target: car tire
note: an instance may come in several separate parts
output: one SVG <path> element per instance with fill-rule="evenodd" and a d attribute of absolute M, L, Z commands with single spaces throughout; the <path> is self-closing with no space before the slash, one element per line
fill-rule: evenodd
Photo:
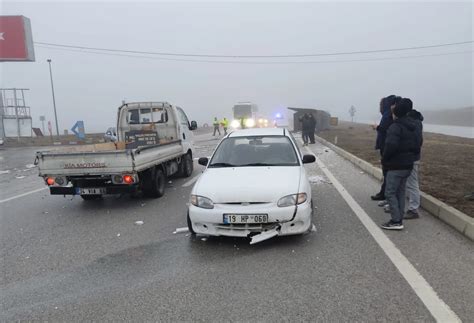
<path fill-rule="evenodd" d="M 96 195 L 81 195 L 81 197 L 84 201 L 88 201 L 100 199 L 103 196 L 99 194 Z"/>
<path fill-rule="evenodd" d="M 195 235 L 196 234 L 192 226 L 192 223 L 190 219 L 189 212 L 187 214 L 187 224 L 189 232 L 193 235 Z"/>
<path fill-rule="evenodd" d="M 182 177 L 189 177 L 192 175 L 194 166 L 193 161 L 193 160 L 190 154 L 185 154 L 187 155 L 184 155 L 179 166 L 179 176 Z"/>
<path fill-rule="evenodd" d="M 158 198 L 164 195 L 165 188 L 166 182 L 166 178 L 161 168 L 156 168 L 154 172 L 149 173 L 154 174 L 150 180 L 150 186 L 144 192 L 144 193 L 147 197 Z"/>

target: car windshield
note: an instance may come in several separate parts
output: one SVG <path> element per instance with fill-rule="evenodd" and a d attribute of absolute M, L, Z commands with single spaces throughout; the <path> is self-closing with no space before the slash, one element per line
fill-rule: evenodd
<path fill-rule="evenodd" d="M 234 167 L 257 166 L 295 166 L 299 165 L 298 158 L 292 143 L 286 136 L 252 136 L 248 137 L 232 137 L 224 139 L 217 149 L 208 167 Z"/>

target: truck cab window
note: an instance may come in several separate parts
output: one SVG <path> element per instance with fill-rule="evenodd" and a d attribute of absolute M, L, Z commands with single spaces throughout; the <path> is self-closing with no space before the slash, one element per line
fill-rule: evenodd
<path fill-rule="evenodd" d="M 179 121 L 180 123 L 181 124 L 187 127 L 189 127 L 189 123 L 188 119 L 186 115 L 182 109 L 178 107 L 177 109 Z"/>
<path fill-rule="evenodd" d="M 148 109 L 140 109 L 140 123 L 143 124 L 147 124 L 152 122 L 151 109 L 147 108 Z"/>
<path fill-rule="evenodd" d="M 152 111 L 153 117 L 154 124 L 155 123 L 164 123 L 168 122 L 168 114 L 166 110 L 167 109 L 159 108 L 153 108 L 153 113 Z"/>
<path fill-rule="evenodd" d="M 139 124 L 139 111 L 136 109 L 132 110 L 129 110 L 128 113 L 128 123 L 131 124 Z"/>

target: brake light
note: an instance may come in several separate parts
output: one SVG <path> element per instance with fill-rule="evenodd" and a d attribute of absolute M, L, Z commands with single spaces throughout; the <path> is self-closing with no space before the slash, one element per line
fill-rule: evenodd
<path fill-rule="evenodd" d="M 47 184 L 50 186 L 54 185 L 55 183 L 55 179 L 51 177 L 48 177 L 46 180 Z"/>
<path fill-rule="evenodd" d="M 127 184 L 131 184 L 134 183 L 134 177 L 130 175 L 124 175 L 123 177 L 123 181 Z"/>

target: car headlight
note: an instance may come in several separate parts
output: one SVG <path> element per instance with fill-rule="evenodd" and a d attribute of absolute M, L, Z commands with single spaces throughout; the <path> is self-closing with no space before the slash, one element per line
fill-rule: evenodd
<path fill-rule="evenodd" d="M 253 119 L 246 119 L 245 122 L 246 127 L 249 127 L 250 128 L 255 126 L 255 120 Z"/>
<path fill-rule="evenodd" d="M 237 128 L 241 127 L 240 126 L 240 122 L 237 120 L 233 120 L 231 123 L 231 127 L 236 129 Z"/>
<path fill-rule="evenodd" d="M 197 207 L 208 209 L 212 209 L 214 208 L 214 204 L 211 199 L 201 196 L 195 195 L 191 195 L 191 204 Z"/>
<path fill-rule="evenodd" d="M 295 194 L 286 196 L 281 198 L 277 203 L 278 207 L 284 207 L 298 205 L 303 203 L 307 201 L 307 197 L 306 193 L 298 193 L 300 194 Z"/>

